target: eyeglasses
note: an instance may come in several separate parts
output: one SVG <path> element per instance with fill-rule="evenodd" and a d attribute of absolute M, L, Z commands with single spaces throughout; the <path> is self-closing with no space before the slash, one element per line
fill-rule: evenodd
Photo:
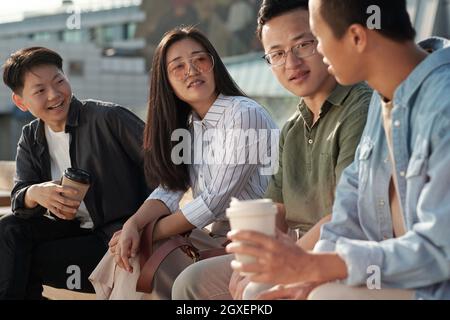
<path fill-rule="evenodd" d="M 305 58 L 314 55 L 316 52 L 316 40 L 308 40 L 310 41 L 305 41 L 298 44 L 294 46 L 289 50 L 287 52 L 283 50 L 274 51 L 267 54 L 261 57 L 265 59 L 268 64 L 274 67 L 283 66 L 286 62 L 288 53 L 291 52 L 298 58 Z"/>
<path fill-rule="evenodd" d="M 173 77 L 178 80 L 183 81 L 188 77 L 191 71 L 191 66 L 198 72 L 202 74 L 205 73 L 209 73 L 214 67 L 214 59 L 212 55 L 206 52 L 202 52 L 194 55 L 188 59 L 180 59 L 173 61 L 168 64 L 168 73 Z"/>

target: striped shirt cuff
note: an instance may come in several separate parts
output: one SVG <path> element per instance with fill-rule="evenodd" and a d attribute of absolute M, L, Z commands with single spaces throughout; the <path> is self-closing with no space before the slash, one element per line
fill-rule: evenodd
<path fill-rule="evenodd" d="M 147 200 L 159 200 L 161 201 L 167 206 L 171 213 L 173 213 L 179 209 L 179 203 L 184 194 L 185 193 L 181 191 L 177 192 L 167 190 L 161 187 L 159 187 L 153 191 L 150 195 Z"/>
<path fill-rule="evenodd" d="M 192 201 L 185 205 L 181 210 L 187 220 L 193 225 L 200 229 L 201 229 L 213 222 L 216 218 L 211 210 L 210 210 L 201 197 L 197 197 Z"/>

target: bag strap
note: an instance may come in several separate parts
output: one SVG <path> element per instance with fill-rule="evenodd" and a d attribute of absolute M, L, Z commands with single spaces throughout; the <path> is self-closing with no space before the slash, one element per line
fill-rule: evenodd
<path fill-rule="evenodd" d="M 161 214 L 145 227 L 141 236 L 140 245 L 140 266 L 141 268 L 140 275 L 137 282 L 136 289 L 139 292 L 151 293 L 153 289 L 153 282 L 155 274 L 160 265 L 169 254 L 176 249 L 180 248 L 193 259 L 197 259 L 198 253 L 196 249 L 192 244 L 186 234 L 186 236 L 177 235 L 165 240 L 163 244 L 154 251 L 153 248 L 153 237 L 154 229 L 158 221 L 171 214 Z"/>
<path fill-rule="evenodd" d="M 176 236 L 164 242 L 158 249 L 157 248 L 143 266 L 139 277 L 136 286 L 136 290 L 140 292 L 151 293 L 153 289 L 153 282 L 155 274 L 158 269 L 160 265 L 169 254 L 173 251 L 179 248 L 185 247 L 190 245 L 186 238 L 181 236 Z"/>
<path fill-rule="evenodd" d="M 203 250 L 199 251 L 191 242 L 188 236 L 189 236 L 190 232 L 183 235 L 185 236 L 177 235 L 165 240 L 163 244 L 154 251 L 153 250 L 153 235 L 155 226 L 159 220 L 169 215 L 170 214 L 161 214 L 145 227 L 141 236 L 140 245 L 140 266 L 141 268 L 140 275 L 137 282 L 136 289 L 137 292 L 151 293 L 153 289 L 153 282 L 155 274 L 161 264 L 168 255 L 176 249 L 180 248 L 191 258 L 195 261 L 201 260 L 226 254 L 225 247 L 229 242 L 229 240 L 223 244 L 221 248 Z"/>
<path fill-rule="evenodd" d="M 170 214 L 164 213 L 162 214 L 161 214 L 157 217 L 150 223 L 146 225 L 142 233 L 139 246 L 140 248 L 140 263 L 141 269 L 142 269 L 148 259 L 149 259 L 153 252 L 153 235 L 154 229 L 158 221 L 163 218 L 169 215 Z"/>

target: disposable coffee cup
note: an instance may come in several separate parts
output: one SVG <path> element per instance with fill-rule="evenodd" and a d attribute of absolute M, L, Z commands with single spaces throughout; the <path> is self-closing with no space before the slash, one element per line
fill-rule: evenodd
<path fill-rule="evenodd" d="M 64 171 L 64 173 L 61 181 L 61 185 L 73 188 L 78 191 L 77 195 L 67 195 L 63 193 L 62 195 L 69 199 L 74 200 L 81 202 L 84 198 L 90 186 L 91 182 L 91 178 L 89 173 L 83 170 L 74 168 L 69 168 Z M 74 219 L 76 215 L 72 213 L 64 212 L 64 215 L 70 219 Z"/>
<path fill-rule="evenodd" d="M 276 222 L 277 208 L 271 199 L 252 200 L 246 201 L 240 201 L 233 198 L 231 202 L 230 207 L 226 210 L 226 214 L 230 222 L 231 230 L 245 230 L 256 231 L 271 236 L 275 236 L 276 228 L 275 220 Z M 236 260 L 243 264 L 246 264 L 254 262 L 255 258 L 251 256 L 239 254 L 235 255 Z M 248 275 L 248 273 L 241 273 L 244 275 Z"/>

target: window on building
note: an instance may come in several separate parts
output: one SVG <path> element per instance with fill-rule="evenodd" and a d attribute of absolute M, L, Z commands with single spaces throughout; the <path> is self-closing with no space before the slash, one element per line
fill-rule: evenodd
<path fill-rule="evenodd" d="M 111 26 L 107 26 L 103 28 L 102 29 L 101 33 L 102 39 L 104 43 L 110 43 L 114 41 L 119 41 L 124 40 L 124 35 L 123 26 L 121 25 L 115 25 Z"/>
<path fill-rule="evenodd" d="M 81 29 L 83 30 L 67 30 L 63 31 L 62 38 L 63 42 L 75 43 L 86 42 L 90 41 L 90 36 L 91 38 L 90 31 L 88 30 Z"/>
<path fill-rule="evenodd" d="M 81 34 L 80 30 L 67 30 L 63 32 L 63 41 L 66 42 L 81 42 Z"/>
<path fill-rule="evenodd" d="M 33 40 L 38 41 L 49 41 L 50 39 L 50 34 L 47 32 L 38 32 L 33 35 Z"/>
<path fill-rule="evenodd" d="M 136 34 L 137 24 L 135 23 L 129 23 L 127 24 L 126 25 L 126 39 L 134 39 Z"/>

